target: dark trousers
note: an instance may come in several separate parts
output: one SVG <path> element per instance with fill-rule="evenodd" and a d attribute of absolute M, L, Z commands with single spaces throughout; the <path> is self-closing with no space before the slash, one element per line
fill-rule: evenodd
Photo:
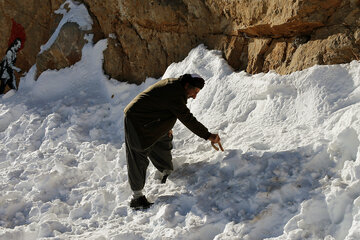
<path fill-rule="evenodd" d="M 173 167 L 171 151 L 173 147 L 172 142 L 172 137 L 167 134 L 163 136 L 149 148 L 143 149 L 140 144 L 138 138 L 137 134 L 130 120 L 125 117 L 124 125 L 125 131 L 125 138 L 126 152 L 128 171 L 128 178 L 130 186 L 133 191 L 138 191 L 143 189 L 145 184 L 147 168 L 149 164 L 149 158 L 153 165 L 160 171 L 169 170 L 173 170 Z"/>

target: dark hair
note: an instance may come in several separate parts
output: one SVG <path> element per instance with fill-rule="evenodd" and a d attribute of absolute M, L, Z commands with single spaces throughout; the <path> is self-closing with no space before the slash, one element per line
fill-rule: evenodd
<path fill-rule="evenodd" d="M 205 83 L 204 79 L 200 76 L 196 74 L 185 74 L 181 76 L 179 78 L 182 85 L 185 86 L 186 82 L 187 83 L 191 86 L 195 88 L 196 87 L 201 89 L 203 88 Z"/>

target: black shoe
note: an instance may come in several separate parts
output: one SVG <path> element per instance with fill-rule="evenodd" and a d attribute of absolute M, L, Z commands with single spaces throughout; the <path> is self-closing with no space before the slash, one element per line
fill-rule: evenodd
<path fill-rule="evenodd" d="M 135 199 L 133 198 L 130 202 L 130 207 L 136 210 L 146 209 L 150 207 L 153 203 L 148 202 L 148 201 L 145 196 L 141 196 L 141 197 Z"/>
<path fill-rule="evenodd" d="M 169 175 L 167 174 L 168 175 L 164 175 L 161 181 L 162 184 L 166 183 L 166 181 Z"/>

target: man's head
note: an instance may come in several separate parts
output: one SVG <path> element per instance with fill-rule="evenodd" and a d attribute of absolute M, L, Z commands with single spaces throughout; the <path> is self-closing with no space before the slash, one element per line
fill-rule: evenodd
<path fill-rule="evenodd" d="M 195 99 L 198 93 L 204 86 L 205 82 L 203 78 L 197 74 L 185 74 L 180 77 L 180 80 L 186 92 L 188 98 L 192 98 Z"/>

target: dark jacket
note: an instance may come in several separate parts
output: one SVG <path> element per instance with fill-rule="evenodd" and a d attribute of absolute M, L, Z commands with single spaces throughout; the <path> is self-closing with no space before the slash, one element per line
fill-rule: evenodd
<path fill-rule="evenodd" d="M 186 91 L 179 80 L 180 79 L 173 78 L 169 79 L 164 79 L 159 81 L 141 93 L 130 102 L 124 110 L 125 116 L 133 125 L 138 136 L 140 143 L 144 149 L 149 147 L 157 141 L 162 136 L 172 129 L 177 119 L 179 119 L 187 128 L 200 137 L 206 140 L 210 137 L 211 134 L 205 126 L 196 120 L 186 105 L 187 101 Z"/>

